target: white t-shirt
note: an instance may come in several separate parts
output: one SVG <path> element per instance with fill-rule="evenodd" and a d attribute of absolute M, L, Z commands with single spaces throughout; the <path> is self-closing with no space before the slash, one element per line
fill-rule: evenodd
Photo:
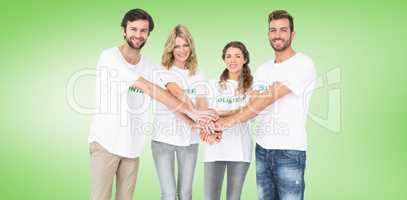
<path fill-rule="evenodd" d="M 274 60 L 270 60 L 259 67 L 255 74 L 255 79 L 254 90 L 265 90 L 275 82 L 280 82 L 289 88 L 292 92 L 278 100 L 268 107 L 258 115 L 256 119 L 257 123 L 255 129 L 256 142 L 265 149 L 280 149 L 301 150 L 305 151 L 307 147 L 306 119 L 308 111 L 310 98 L 312 94 L 316 77 L 316 73 L 313 62 L 309 57 L 301 53 L 296 53 L 295 55 L 281 63 L 275 63 Z"/>
<path fill-rule="evenodd" d="M 117 47 L 103 50 L 100 56 L 97 66 L 96 85 L 96 104 L 98 107 L 98 112 L 93 115 L 88 142 L 97 142 L 105 148 L 110 153 L 125 157 L 132 158 L 140 156 L 144 150 L 145 135 L 143 130 L 148 119 L 148 109 L 150 105 L 150 97 L 144 93 L 141 89 L 133 87 L 133 83 L 141 76 L 147 80 L 152 81 L 152 70 L 159 67 L 150 62 L 143 56 L 141 56 L 139 63 L 135 65 L 130 64 L 126 61 Z"/>
<path fill-rule="evenodd" d="M 192 144 L 200 143 L 199 134 L 198 130 L 192 130 L 192 128 L 179 118 L 165 106 L 158 101 L 154 101 L 155 105 L 154 114 L 154 127 L 152 140 L 169 144 L 179 146 L 188 146 Z M 191 100 L 196 105 L 196 96 L 204 95 L 206 82 L 204 80 L 204 75 L 198 71 L 190 77 L 188 69 L 181 69 L 173 65 L 169 70 L 158 75 L 162 83 L 161 88 L 166 89 L 166 84 L 172 82 L 177 84 Z"/>
<path fill-rule="evenodd" d="M 210 144 L 205 143 L 205 162 L 224 161 L 228 161 L 251 162 L 252 154 L 252 145 L 249 122 L 236 124 L 232 127 L 223 130 L 222 140 L 218 143 Z M 233 80 L 228 80 L 223 89 L 217 81 L 212 83 L 212 93 L 209 99 L 210 107 L 218 111 L 226 111 L 235 110 L 246 105 L 250 97 L 236 94 L 236 90 L 238 87 L 238 82 Z"/>

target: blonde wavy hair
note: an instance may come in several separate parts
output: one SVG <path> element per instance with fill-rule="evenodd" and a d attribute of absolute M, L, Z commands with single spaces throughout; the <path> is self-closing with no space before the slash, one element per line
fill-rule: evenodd
<path fill-rule="evenodd" d="M 165 45 L 162 57 L 162 64 L 165 68 L 169 69 L 173 66 L 174 62 L 173 49 L 174 51 L 175 43 L 175 39 L 178 37 L 183 38 L 189 45 L 191 52 L 187 60 L 186 61 L 186 66 L 189 72 L 189 75 L 195 75 L 197 68 L 198 63 L 196 54 L 195 47 L 192 37 L 190 33 L 186 27 L 182 25 L 177 25 L 171 30 L 168 38 L 165 44 Z"/>

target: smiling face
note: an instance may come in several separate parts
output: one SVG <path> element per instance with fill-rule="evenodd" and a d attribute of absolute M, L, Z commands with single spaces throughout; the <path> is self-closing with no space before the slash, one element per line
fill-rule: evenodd
<path fill-rule="evenodd" d="M 148 37 L 149 33 L 149 22 L 146 20 L 137 20 L 133 21 L 128 21 L 126 26 L 125 29 L 123 27 L 123 34 L 127 43 L 131 48 L 139 50 L 143 47 Z"/>
<path fill-rule="evenodd" d="M 244 56 L 242 51 L 238 48 L 233 47 L 229 47 L 226 51 L 224 58 L 224 61 L 229 72 L 229 73 L 236 74 L 241 72 L 243 66 L 246 62 L 246 60 Z"/>
<path fill-rule="evenodd" d="M 176 37 L 173 51 L 174 63 L 184 63 L 184 65 L 191 54 L 191 49 L 189 44 L 185 39 L 180 37 Z"/>
<path fill-rule="evenodd" d="M 275 51 L 283 51 L 291 47 L 291 42 L 295 35 L 295 33 L 290 31 L 290 23 L 288 19 L 282 18 L 284 19 L 281 19 L 271 20 L 269 24 L 269 30 L 268 35 L 269 41 L 272 47 Z"/>

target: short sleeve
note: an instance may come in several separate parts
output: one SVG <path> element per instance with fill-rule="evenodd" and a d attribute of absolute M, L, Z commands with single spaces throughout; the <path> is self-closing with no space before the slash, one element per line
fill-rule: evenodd
<path fill-rule="evenodd" d="M 312 61 L 310 60 L 304 60 L 295 65 L 293 65 L 289 67 L 283 69 L 277 80 L 274 80 L 281 83 L 287 87 L 296 95 L 303 95 L 303 94 L 306 90 L 308 88 L 312 85 L 316 78 L 314 65 Z"/>
<path fill-rule="evenodd" d="M 194 79 L 194 83 L 193 83 L 195 86 L 197 96 L 208 96 L 209 91 L 211 87 L 209 82 L 208 81 L 207 82 L 203 73 L 199 71 L 196 72 Z"/>
<path fill-rule="evenodd" d="M 110 60 L 108 58 L 108 53 L 106 51 L 105 49 L 104 52 L 103 50 L 99 56 L 97 63 L 97 69 L 104 67 L 107 67 L 108 66 L 108 62 L 106 61 Z"/>
<path fill-rule="evenodd" d="M 102 80 L 106 80 L 106 75 L 107 77 L 108 73 L 106 73 L 107 67 L 105 61 L 105 57 L 103 51 L 99 56 L 96 66 L 96 98 L 97 102 L 102 100 L 104 99 L 102 98 L 107 96 L 107 90 L 103 90 L 103 88 L 107 88 L 108 86 L 108 82 Z"/>
<path fill-rule="evenodd" d="M 104 50 L 99 57 L 97 64 L 96 73 L 96 86 L 99 91 L 107 92 L 109 90 L 115 90 L 116 88 L 120 88 L 120 91 L 123 92 L 127 91 L 127 89 L 133 85 L 136 80 L 140 78 L 140 73 L 135 73 L 129 69 L 125 67 L 119 65 L 115 63 L 110 50 Z"/>
<path fill-rule="evenodd" d="M 163 68 L 163 70 L 159 71 L 159 75 L 158 76 L 160 80 L 162 86 L 164 87 L 169 83 L 177 83 L 177 78 L 175 74 L 173 72 Z"/>
<path fill-rule="evenodd" d="M 164 80 L 166 80 L 164 76 L 168 74 L 168 70 L 167 70 L 160 65 L 155 65 L 150 67 L 143 72 L 143 78 L 161 87 L 161 88 L 165 88 L 166 83 L 165 82 Z"/>
<path fill-rule="evenodd" d="M 267 68 L 263 65 L 261 65 L 256 71 L 254 74 L 254 79 L 252 87 L 253 90 L 259 91 L 263 91 L 267 90 L 269 83 L 269 81 L 265 76 L 270 73 L 268 73 L 264 70 Z"/>

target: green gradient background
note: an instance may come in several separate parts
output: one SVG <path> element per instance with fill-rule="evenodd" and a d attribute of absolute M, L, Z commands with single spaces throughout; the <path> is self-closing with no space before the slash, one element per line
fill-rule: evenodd
<path fill-rule="evenodd" d="M 328 130 L 311 119 L 308 124 L 309 146 L 306 179 L 306 199 L 340 200 L 347 199 L 407 199 L 407 147 L 407 126 L 402 117 L 407 113 L 406 98 L 407 51 L 405 38 L 407 14 L 401 14 L 407 9 L 407 5 L 401 1 L 366 1 L 354 3 L 350 1 L 250 1 L 175 1 L 90 1 L 84 2 L 75 0 L 70 2 L 32 1 L 2 2 L 0 48 L 1 100 L 0 199 L 40 199 L 65 200 L 87 199 L 89 191 L 89 158 L 87 140 L 90 116 L 75 112 L 68 106 L 65 96 L 67 80 L 75 72 L 82 69 L 93 68 L 102 49 L 117 45 L 121 42 L 120 21 L 123 14 L 131 8 L 140 7 L 146 9 L 155 19 L 156 27 L 142 53 L 159 62 L 165 40 L 171 27 L 179 23 L 188 26 L 195 39 L 201 68 L 209 78 L 216 78 L 222 69 L 221 49 L 230 40 L 240 40 L 246 44 L 251 54 L 251 65 L 253 69 L 273 56 L 273 52 L 267 41 L 266 14 L 275 9 L 287 9 L 295 18 L 297 36 L 294 45 L 295 49 L 304 52 L 314 58 L 320 76 L 339 66 L 342 78 L 337 88 L 341 88 L 341 102 L 335 103 L 341 110 L 340 132 Z M 159 187 L 149 147 L 148 145 L 142 160 L 134 199 L 159 199 Z M 94 83 L 91 77 L 78 81 L 77 98 L 82 105 L 93 106 Z M 317 90 L 312 101 L 311 112 L 323 116 L 327 113 L 328 90 Z M 257 199 L 254 161 L 244 187 L 242 199 Z M 194 199 L 202 199 L 203 166 L 200 154 L 194 186 Z"/>

